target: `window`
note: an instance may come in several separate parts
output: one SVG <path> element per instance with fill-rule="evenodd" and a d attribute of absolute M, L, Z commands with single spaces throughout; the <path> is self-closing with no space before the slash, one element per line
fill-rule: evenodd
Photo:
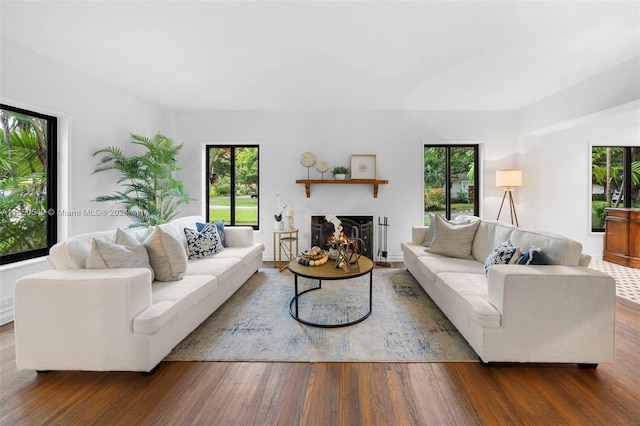
<path fill-rule="evenodd" d="M 593 232 L 604 232 L 605 224 L 606 208 L 616 207 L 635 208 L 640 207 L 640 147 L 629 146 L 625 147 L 615 146 L 592 146 L 592 155 L 591 226 Z"/>
<path fill-rule="evenodd" d="M 459 215 L 478 215 L 479 209 L 478 144 L 469 145 L 424 145 L 424 224 L 429 225 L 429 213 L 440 214 L 448 219 L 452 219 Z"/>
<path fill-rule="evenodd" d="M 56 241 L 56 118 L 38 113 L 0 104 L 0 232 L 2 236 L 0 243 L 0 265 L 47 255 L 50 248 Z"/>
<path fill-rule="evenodd" d="M 257 230 L 259 226 L 259 187 L 258 183 L 259 169 L 259 146 L 252 145 L 216 146 L 209 144 L 206 148 L 206 158 L 208 182 L 206 186 L 208 192 L 207 203 L 207 221 L 223 221 L 228 225 L 240 225 L 251 226 Z"/>

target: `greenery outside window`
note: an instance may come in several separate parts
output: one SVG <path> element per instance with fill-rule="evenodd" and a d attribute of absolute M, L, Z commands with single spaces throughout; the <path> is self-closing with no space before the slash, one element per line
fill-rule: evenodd
<path fill-rule="evenodd" d="M 207 202 L 206 207 L 208 222 L 223 221 L 227 225 L 238 225 L 251 226 L 255 229 L 259 229 L 259 149 L 257 145 L 207 145 L 206 150 Z"/>
<path fill-rule="evenodd" d="M 605 224 L 606 208 L 640 208 L 640 146 L 592 146 L 592 155 L 591 226 L 593 232 L 604 232 Z"/>
<path fill-rule="evenodd" d="M 454 145 L 424 145 L 424 224 L 429 225 L 429 213 L 439 214 L 448 219 L 452 219 L 459 215 L 479 215 L 479 190 L 480 184 L 478 175 L 479 145 L 475 144 L 456 144 Z"/>
<path fill-rule="evenodd" d="M 57 121 L 55 117 L 6 105 L 0 103 L 0 232 L 2 236 L 0 240 L 0 264 L 6 264 L 47 255 L 51 247 L 56 241 L 56 145 Z"/>

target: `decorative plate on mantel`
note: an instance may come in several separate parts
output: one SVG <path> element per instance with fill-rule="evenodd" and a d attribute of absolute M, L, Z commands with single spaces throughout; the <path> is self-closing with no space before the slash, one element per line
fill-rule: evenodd
<path fill-rule="evenodd" d="M 316 167 L 317 171 L 321 173 L 324 173 L 328 171 L 329 167 L 328 163 L 324 161 L 319 161 Z"/>
<path fill-rule="evenodd" d="M 310 152 L 304 152 L 301 157 L 301 161 L 302 165 L 306 167 L 310 167 L 314 165 L 316 162 L 316 158 L 314 154 Z"/>

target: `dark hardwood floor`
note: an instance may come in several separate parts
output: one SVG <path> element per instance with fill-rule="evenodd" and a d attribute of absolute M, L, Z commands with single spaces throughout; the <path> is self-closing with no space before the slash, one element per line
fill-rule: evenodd
<path fill-rule="evenodd" d="M 640 312 L 618 303 L 617 307 L 616 356 L 614 364 L 602 364 L 596 369 L 582 369 L 573 364 L 500 364 L 487 368 L 478 363 L 287 363 L 163 362 L 154 376 L 128 372 L 53 372 L 46 374 L 17 370 L 15 364 L 13 324 L 0 326 L 0 425 L 84 425 L 88 424 L 125 425 L 135 424 L 162 425 L 300 425 L 520 425 L 636 425 L 640 424 Z"/>

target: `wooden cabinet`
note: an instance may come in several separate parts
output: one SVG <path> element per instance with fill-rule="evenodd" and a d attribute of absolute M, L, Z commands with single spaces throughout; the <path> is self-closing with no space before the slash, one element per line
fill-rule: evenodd
<path fill-rule="evenodd" d="M 640 268 L 640 209 L 636 208 L 629 209 L 623 208 L 608 208 L 606 210 L 604 247 L 603 260 L 632 268 Z"/>

